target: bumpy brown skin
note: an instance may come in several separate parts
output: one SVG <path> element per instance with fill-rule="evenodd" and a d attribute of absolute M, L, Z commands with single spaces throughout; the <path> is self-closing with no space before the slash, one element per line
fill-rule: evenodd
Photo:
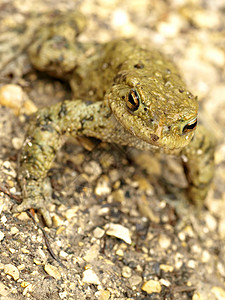
<path fill-rule="evenodd" d="M 39 110 L 33 117 L 20 156 L 19 179 L 23 192 L 23 203 L 13 209 L 16 211 L 22 211 L 32 207 L 40 210 L 47 224 L 51 226 L 51 219 L 46 208 L 45 180 L 56 153 L 62 144 L 64 135 L 73 137 L 86 136 L 96 137 L 104 141 L 117 143 L 147 150 L 160 151 L 181 156 L 189 185 L 188 193 L 191 200 L 201 206 L 206 195 L 213 176 L 214 164 L 214 141 L 206 129 L 199 124 L 194 136 L 198 106 L 197 99 L 186 88 L 175 66 L 158 51 L 129 40 L 115 40 L 104 45 L 94 44 L 82 44 L 75 41 L 78 34 L 84 26 L 84 18 L 78 13 L 68 15 L 40 31 L 37 40 L 31 46 L 29 50 L 30 58 L 34 66 L 41 71 L 46 71 L 55 76 L 69 79 L 75 99 L 85 99 L 67 101 Z"/>

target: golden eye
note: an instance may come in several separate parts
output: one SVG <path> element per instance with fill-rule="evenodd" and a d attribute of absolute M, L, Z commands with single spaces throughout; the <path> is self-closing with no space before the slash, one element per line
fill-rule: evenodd
<path fill-rule="evenodd" d="M 132 112 L 136 111 L 138 108 L 140 104 L 140 99 L 139 95 L 136 90 L 131 90 L 127 95 L 125 101 L 126 99 L 126 104 L 128 109 Z"/>
<path fill-rule="evenodd" d="M 196 128 L 197 124 L 197 118 L 196 118 L 192 120 L 184 126 L 182 132 L 183 134 L 191 131 Z"/>

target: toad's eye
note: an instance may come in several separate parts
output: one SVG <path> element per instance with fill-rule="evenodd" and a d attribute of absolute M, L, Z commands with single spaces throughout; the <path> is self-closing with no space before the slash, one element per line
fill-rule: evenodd
<path fill-rule="evenodd" d="M 128 108 L 131 112 L 133 112 L 137 110 L 140 104 L 140 98 L 138 92 L 135 90 L 131 90 L 127 95 L 125 101 L 126 99 L 126 104 Z"/>
<path fill-rule="evenodd" d="M 197 124 L 197 118 L 196 118 L 192 120 L 184 126 L 182 132 L 183 134 L 191 131 L 196 128 Z"/>

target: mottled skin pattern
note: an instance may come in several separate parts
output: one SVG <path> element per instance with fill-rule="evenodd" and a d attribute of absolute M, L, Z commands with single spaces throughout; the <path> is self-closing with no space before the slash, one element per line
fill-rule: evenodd
<path fill-rule="evenodd" d="M 47 173 L 51 166 L 56 153 L 63 143 L 63 136 L 86 136 L 95 137 L 101 140 L 153 151 L 162 151 L 166 153 L 180 155 L 182 159 L 186 176 L 189 183 L 188 193 L 191 201 L 201 206 L 206 195 L 213 176 L 214 162 L 214 140 L 203 126 L 197 124 L 197 116 L 198 106 L 197 99 L 186 88 L 174 64 L 157 51 L 131 40 L 116 40 L 102 45 L 98 44 L 81 44 L 76 41 L 76 37 L 84 27 L 85 22 L 82 15 L 76 13 L 57 20 L 46 28 L 41 29 L 37 36 L 37 40 L 30 46 L 29 53 L 31 61 L 36 68 L 42 71 L 46 71 L 56 77 L 69 79 L 74 98 L 79 100 L 66 101 L 40 110 L 33 116 L 20 156 L 20 162 L 18 178 L 23 192 L 23 204 L 14 207 L 14 211 L 21 211 L 33 207 L 41 212 L 47 224 L 51 226 L 51 219 L 46 208 L 46 193 L 44 188 Z"/>

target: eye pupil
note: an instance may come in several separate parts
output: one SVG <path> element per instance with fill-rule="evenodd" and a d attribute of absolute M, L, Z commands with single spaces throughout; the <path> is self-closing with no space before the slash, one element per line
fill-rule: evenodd
<path fill-rule="evenodd" d="M 129 100 L 130 104 L 134 105 L 135 106 L 136 105 L 135 100 L 135 99 L 131 93 L 129 95 Z"/>
<path fill-rule="evenodd" d="M 191 121 L 187 124 L 185 125 L 182 132 L 185 133 L 192 131 L 197 125 L 197 118 L 195 118 L 195 119 Z"/>
<path fill-rule="evenodd" d="M 128 94 L 126 98 L 126 104 L 129 110 L 133 112 L 137 110 L 139 106 L 140 102 L 139 96 L 136 90 L 131 90 Z"/>

